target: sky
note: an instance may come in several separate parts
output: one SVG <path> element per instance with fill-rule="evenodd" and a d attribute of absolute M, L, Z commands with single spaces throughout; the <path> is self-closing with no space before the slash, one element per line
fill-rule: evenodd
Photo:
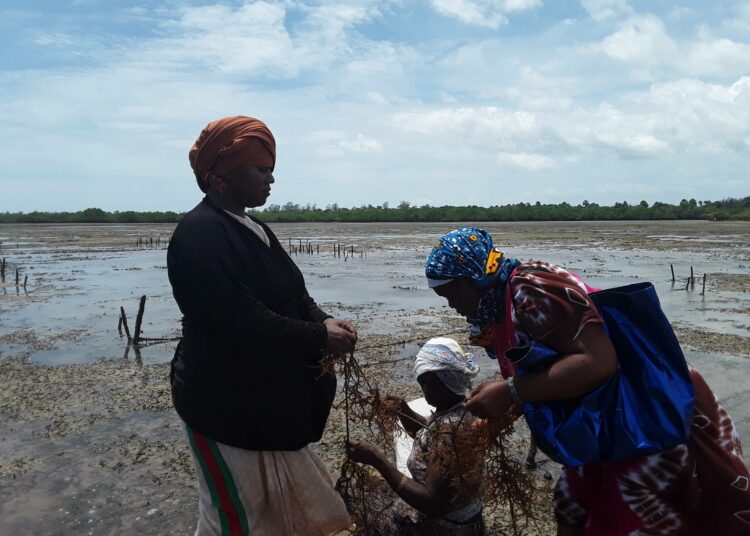
<path fill-rule="evenodd" d="M 358 206 L 369 204 L 494 205 L 523 202 L 567 203 L 709 200 L 750 195 L 750 1 L 457 0 L 325 2 L 287 1 L 248 1 L 2 0 L 0 18 L 0 211 L 73 211 L 95 206 L 107 210 L 190 210 L 201 198 L 186 155 L 207 122 L 228 115 L 250 115 L 266 121 L 278 141 L 276 183 L 268 203 Z"/>

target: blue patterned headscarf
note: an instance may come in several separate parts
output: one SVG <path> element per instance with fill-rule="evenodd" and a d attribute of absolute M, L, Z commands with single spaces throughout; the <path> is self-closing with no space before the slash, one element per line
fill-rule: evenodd
<path fill-rule="evenodd" d="M 483 326 L 495 322 L 503 302 L 504 291 L 508 279 L 514 268 L 521 263 L 515 259 L 505 257 L 502 252 L 494 248 L 491 235 L 484 230 L 474 227 L 467 227 L 452 231 L 443 236 L 434 246 L 427 260 L 425 271 L 430 289 L 462 277 L 472 279 L 477 287 L 484 292 L 481 298 L 476 318 L 466 318 L 470 322 Z"/>

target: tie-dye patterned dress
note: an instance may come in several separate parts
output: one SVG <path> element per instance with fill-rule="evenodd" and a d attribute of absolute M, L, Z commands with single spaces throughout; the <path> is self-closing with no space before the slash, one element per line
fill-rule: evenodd
<path fill-rule="evenodd" d="M 750 476 L 743 460 L 740 442 L 732 420 L 698 372 L 691 367 L 690 372 L 695 387 L 696 401 L 691 435 L 687 443 L 661 453 L 612 463 L 596 462 L 574 469 L 564 470 L 557 484 L 554 497 L 556 517 L 561 524 L 583 527 L 586 536 L 667 535 L 671 536 L 750 535 Z M 574 275 L 554 265 L 534 261 L 519 266 L 509 282 L 514 302 L 512 319 L 518 339 L 531 338 L 553 348 L 564 348 L 579 335 L 588 323 L 604 323 L 595 306 L 587 297 L 587 287 Z"/>

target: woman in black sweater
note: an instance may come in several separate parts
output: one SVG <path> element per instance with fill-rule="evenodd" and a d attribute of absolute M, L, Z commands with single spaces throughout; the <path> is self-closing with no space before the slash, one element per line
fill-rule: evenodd
<path fill-rule="evenodd" d="M 190 152 L 190 162 L 205 198 L 183 218 L 173 234 L 168 251 L 168 271 L 173 293 L 183 315 L 183 337 L 172 362 L 171 382 L 174 407 L 185 423 L 198 470 L 200 490 L 198 534 L 328 534 L 350 526 L 350 520 L 324 465 L 306 445 L 321 438 L 335 393 L 336 379 L 332 374 L 321 374 L 319 363 L 324 354 L 351 352 L 358 336 L 352 322 L 334 319 L 321 310 L 308 294 L 302 275 L 268 226 L 244 213 L 246 208 L 264 205 L 274 181 L 275 141 L 267 126 L 257 119 L 237 115 L 208 123 Z"/>

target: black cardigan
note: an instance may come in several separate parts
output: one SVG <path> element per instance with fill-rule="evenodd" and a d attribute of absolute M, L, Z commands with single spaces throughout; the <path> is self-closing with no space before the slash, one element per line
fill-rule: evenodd
<path fill-rule="evenodd" d="M 335 393 L 336 379 L 332 374 L 321 376 L 318 364 L 327 341 L 327 331 L 322 321 L 330 316 L 319 309 L 307 292 L 302 274 L 268 227 L 260 221 L 270 241 L 270 249 L 254 233 L 216 206 L 207 197 L 183 217 L 171 239 L 167 256 L 168 273 L 174 296 L 183 315 L 183 336 L 171 364 L 171 385 L 174 408 L 190 428 L 221 443 L 252 450 L 296 450 L 321 437 Z"/>

